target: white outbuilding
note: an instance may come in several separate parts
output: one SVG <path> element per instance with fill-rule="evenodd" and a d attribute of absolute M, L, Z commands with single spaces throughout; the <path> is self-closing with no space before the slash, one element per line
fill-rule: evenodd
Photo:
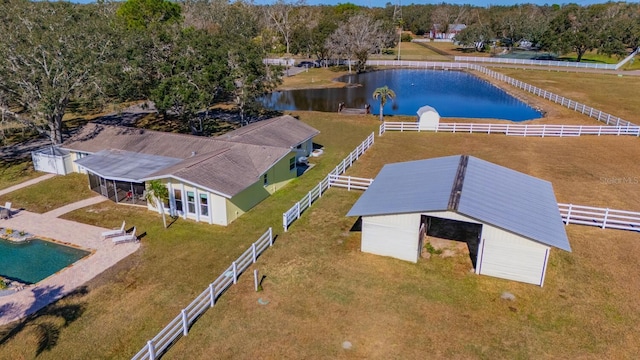
<path fill-rule="evenodd" d="M 73 163 L 69 151 L 57 147 L 51 146 L 49 147 L 42 148 L 32 152 L 32 160 L 36 171 L 51 173 L 61 175 L 65 175 L 73 172 Z"/>
<path fill-rule="evenodd" d="M 430 106 L 424 106 L 419 108 L 417 112 L 418 117 L 419 129 L 422 130 L 437 130 L 438 125 L 440 120 L 440 116 L 438 112 L 434 108 Z"/>
<path fill-rule="evenodd" d="M 346 216 L 360 216 L 362 220 L 361 251 L 414 262 L 418 261 L 423 245 L 424 235 L 437 232 L 436 227 L 454 228 L 458 238 L 450 239 L 466 242 L 476 274 L 486 275 L 543 286 L 551 247 L 567 251 L 571 250 L 551 183 L 471 156 L 458 155 L 431 159 L 389 164 L 384 166 L 371 185 L 354 205 Z"/>

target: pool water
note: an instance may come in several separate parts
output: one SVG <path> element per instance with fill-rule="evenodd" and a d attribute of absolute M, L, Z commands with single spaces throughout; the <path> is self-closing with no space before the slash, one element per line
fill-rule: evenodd
<path fill-rule="evenodd" d="M 90 254 L 90 252 L 58 244 L 48 241 L 37 239 L 33 239 L 22 242 L 14 242 L 0 239 L 0 276 L 21 282 L 27 284 L 34 284 L 70 265 L 82 258 Z"/>
<path fill-rule="evenodd" d="M 428 105 L 436 109 L 441 117 L 472 118 L 487 118 L 520 121 L 542 118 L 540 112 L 488 82 L 466 72 L 436 70 L 397 69 L 368 72 L 368 73 L 347 75 L 337 79 L 350 85 L 344 88 L 316 89 L 308 89 L 274 92 L 265 96 L 261 100 L 264 107 L 276 110 L 297 110 L 335 112 L 340 102 L 344 102 L 347 108 L 364 108 L 365 103 L 370 105 L 373 114 L 379 114 L 379 102 L 373 99 L 372 95 L 376 88 L 386 85 L 396 93 L 396 100 L 387 102 L 384 108 L 384 115 L 404 115 L 415 116 L 420 107 Z"/>

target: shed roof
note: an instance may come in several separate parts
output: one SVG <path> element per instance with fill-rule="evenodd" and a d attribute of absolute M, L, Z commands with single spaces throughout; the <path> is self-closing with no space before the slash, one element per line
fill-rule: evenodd
<path fill-rule="evenodd" d="M 420 116 L 425 113 L 428 112 L 434 112 L 437 114 L 438 114 L 437 110 L 430 106 L 426 105 L 421 107 L 417 110 L 417 115 Z"/>
<path fill-rule="evenodd" d="M 437 211 L 453 211 L 512 232 L 547 245 L 571 251 L 551 183 L 474 157 L 457 155 L 453 156 L 399 163 L 385 165 L 369 188 L 354 205 L 347 216 L 368 216 Z"/>
<path fill-rule="evenodd" d="M 215 138 L 219 140 L 229 141 L 248 144 L 259 145 L 285 147 L 294 147 L 310 139 L 319 134 L 319 131 L 289 115 L 286 115 L 274 118 L 257 122 L 237 129 Z"/>
<path fill-rule="evenodd" d="M 131 152 L 127 151 L 110 149 L 112 150 L 104 150 L 74 161 L 79 165 L 98 175 L 114 180 L 136 182 L 140 182 L 142 178 L 149 175 L 162 168 L 181 162 L 183 160 L 175 158 Z"/>

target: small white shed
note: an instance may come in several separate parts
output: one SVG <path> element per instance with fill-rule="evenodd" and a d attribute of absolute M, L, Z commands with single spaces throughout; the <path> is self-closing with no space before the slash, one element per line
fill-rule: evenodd
<path fill-rule="evenodd" d="M 422 130 L 437 130 L 438 125 L 440 120 L 440 116 L 438 112 L 434 108 L 430 106 L 424 106 L 419 108 L 417 112 L 418 117 L 419 129 Z"/>
<path fill-rule="evenodd" d="M 471 156 L 459 155 L 446 157 L 385 165 L 372 184 L 354 205 L 346 216 L 360 216 L 362 220 L 361 251 L 414 262 L 418 261 L 423 245 L 424 235 L 439 226 L 456 229 L 459 237 L 450 239 L 466 242 L 476 274 L 488 275 L 543 286 L 551 246 L 567 251 L 571 250 L 551 183 Z"/>
<path fill-rule="evenodd" d="M 39 171 L 61 175 L 65 175 L 73 172 L 73 163 L 69 151 L 53 146 L 39 149 L 32 152 L 32 159 L 35 171 Z"/>

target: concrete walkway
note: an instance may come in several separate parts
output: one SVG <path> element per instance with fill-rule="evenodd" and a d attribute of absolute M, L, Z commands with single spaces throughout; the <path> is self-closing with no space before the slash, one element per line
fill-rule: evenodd
<path fill-rule="evenodd" d="M 16 213 L 12 218 L 5 220 L 0 220 L 0 226 L 17 230 L 22 230 L 34 234 L 38 237 L 42 237 L 82 248 L 94 252 L 70 266 L 58 272 L 34 285 L 30 285 L 21 290 L 9 295 L 0 296 L 0 325 L 4 325 L 21 319 L 32 314 L 76 289 L 139 249 L 140 243 L 128 243 L 115 245 L 112 241 L 100 239 L 100 234 L 107 229 L 57 218 L 62 213 L 73 210 L 107 199 L 103 197 L 96 197 L 71 204 L 44 214 L 39 214 L 23 211 Z"/>
<path fill-rule="evenodd" d="M 109 199 L 105 197 L 99 195 L 94 197 L 86 199 L 70 204 L 61 207 L 42 214 L 44 216 L 56 218 L 64 214 L 75 210 L 102 202 L 103 202 Z"/>
<path fill-rule="evenodd" d="M 54 177 L 57 174 L 48 174 L 41 176 L 21 183 L 7 188 L 5 189 L 1 189 L 0 192 L 0 196 L 14 191 L 23 188 Z"/>

